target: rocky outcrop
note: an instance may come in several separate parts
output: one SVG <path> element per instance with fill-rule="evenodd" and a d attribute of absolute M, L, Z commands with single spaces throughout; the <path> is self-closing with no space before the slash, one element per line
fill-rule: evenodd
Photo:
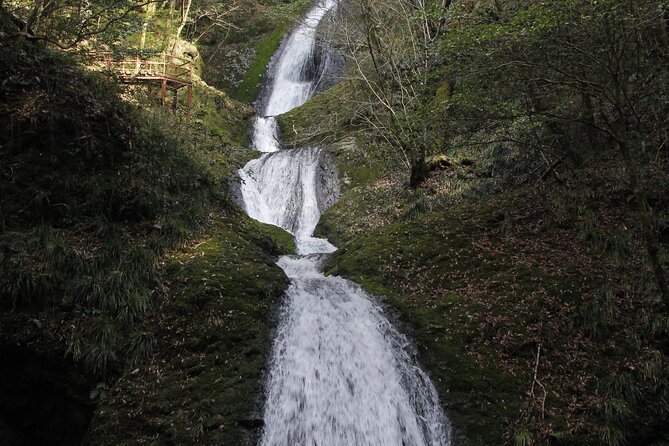
<path fill-rule="evenodd" d="M 4 446 L 37 446 L 44 445 L 61 446 L 80 445 L 87 431 L 94 409 L 94 402 L 90 396 L 95 383 L 70 361 L 63 358 L 62 352 L 40 353 L 22 345 L 0 345 L 0 443 Z"/>
<path fill-rule="evenodd" d="M 319 168 L 317 169 L 316 190 L 319 209 L 321 213 L 334 204 L 340 198 L 340 184 L 336 160 L 326 149 L 320 152 L 319 161 Z"/>

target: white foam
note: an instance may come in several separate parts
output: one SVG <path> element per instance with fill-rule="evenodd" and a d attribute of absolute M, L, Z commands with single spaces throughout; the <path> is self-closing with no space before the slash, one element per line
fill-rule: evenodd
<path fill-rule="evenodd" d="M 273 349 L 264 414 L 265 425 L 261 446 L 450 446 L 450 426 L 440 406 L 436 390 L 426 374 L 416 364 L 408 340 L 395 329 L 372 298 L 354 283 L 339 277 L 325 277 L 319 267 L 322 256 L 337 249 L 326 240 L 312 236 L 321 215 L 317 187 L 321 149 L 280 150 L 275 116 L 305 102 L 313 92 L 316 79 L 312 69 L 316 27 L 325 14 L 336 6 L 336 0 L 327 0 L 319 3 L 290 37 L 280 57 L 265 114 L 273 116 L 257 118 L 254 128 L 254 148 L 268 153 L 250 162 L 240 172 L 245 209 L 252 218 L 281 227 L 295 235 L 299 256 L 282 257 L 278 263 L 291 280 Z"/>

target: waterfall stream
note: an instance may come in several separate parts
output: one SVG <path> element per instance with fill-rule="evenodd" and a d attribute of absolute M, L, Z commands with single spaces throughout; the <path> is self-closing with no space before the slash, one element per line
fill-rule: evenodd
<path fill-rule="evenodd" d="M 260 445 L 265 446 L 433 446 L 450 445 L 450 426 L 441 408 L 434 386 L 415 361 L 410 342 L 387 320 L 378 304 L 356 284 L 339 277 L 326 277 L 319 271 L 323 257 L 337 249 L 326 240 L 313 237 L 313 232 L 326 205 L 323 195 L 323 179 L 330 173 L 322 164 L 324 154 L 319 147 L 281 151 L 275 116 L 301 105 L 312 96 L 324 68 L 318 66 L 316 27 L 325 16 L 337 6 L 337 0 L 321 0 L 287 38 L 276 57 L 263 107 L 254 125 L 253 147 L 267 154 L 249 163 L 238 172 L 242 180 L 241 193 L 246 211 L 252 218 L 284 228 L 295 236 L 298 256 L 283 256 L 278 263 L 291 280 L 281 314 L 270 366 L 264 415 L 265 426 Z"/>

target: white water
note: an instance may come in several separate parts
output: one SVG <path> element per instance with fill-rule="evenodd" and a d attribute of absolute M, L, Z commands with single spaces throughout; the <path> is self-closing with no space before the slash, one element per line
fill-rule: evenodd
<path fill-rule="evenodd" d="M 282 46 L 282 52 L 274 70 L 273 87 L 263 109 L 254 124 L 253 141 L 253 147 L 257 150 L 263 152 L 274 152 L 280 149 L 278 138 L 278 128 L 275 116 L 282 114 L 305 103 L 312 96 L 316 83 L 316 70 L 314 54 L 316 47 L 316 28 L 327 12 L 336 7 L 337 0 L 324 0 L 311 10 L 303 20 L 299 27 L 290 34 L 287 40 Z"/>
<path fill-rule="evenodd" d="M 257 220 L 279 226 L 295 235 L 299 256 L 284 256 L 278 262 L 291 280 L 282 311 L 268 378 L 262 446 L 445 446 L 450 444 L 450 427 L 442 411 L 435 388 L 427 376 L 416 364 L 407 339 L 397 331 L 385 317 L 377 303 L 358 286 L 340 277 L 325 277 L 318 268 L 325 255 L 337 249 L 326 240 L 312 237 L 324 206 L 318 195 L 318 182 L 322 180 L 320 167 L 321 149 L 280 150 L 274 118 L 257 119 L 253 146 L 267 154 L 247 164 L 239 173 L 242 180 L 242 195 L 247 213 Z M 313 92 L 316 80 L 312 69 L 316 27 L 327 11 L 336 7 L 336 1 L 323 0 L 308 14 L 307 19 L 288 39 L 277 63 L 270 97 L 264 112 L 275 115 L 286 111 L 305 102 Z"/>

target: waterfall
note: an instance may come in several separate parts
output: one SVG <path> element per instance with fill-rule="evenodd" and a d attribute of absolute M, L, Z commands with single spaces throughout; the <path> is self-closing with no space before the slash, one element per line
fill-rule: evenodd
<path fill-rule="evenodd" d="M 320 271 L 320 264 L 325 256 L 337 249 L 326 240 L 312 236 L 325 205 L 321 186 L 329 171 L 322 168 L 323 152 L 319 147 L 281 151 L 274 117 L 304 103 L 313 93 L 320 74 L 316 54 L 316 26 L 338 3 L 334 0 L 321 0 L 307 15 L 301 24 L 289 35 L 278 55 L 262 114 L 255 122 L 253 144 L 257 150 L 268 153 L 249 163 L 238 172 L 242 180 L 241 193 L 246 211 L 252 218 L 284 228 L 296 237 L 298 256 L 283 256 L 278 263 L 291 280 L 282 309 L 270 365 L 261 446 L 443 446 L 450 445 L 450 425 L 440 406 L 436 390 L 429 378 L 416 363 L 409 341 L 388 321 L 379 305 L 360 287 L 342 277 L 326 277 Z"/>
<path fill-rule="evenodd" d="M 336 7 L 337 0 L 320 1 L 307 15 L 300 24 L 289 36 L 281 47 L 273 74 L 268 96 L 259 117 L 255 119 L 253 135 L 253 147 L 257 150 L 263 152 L 274 152 L 279 150 L 278 133 L 278 127 L 275 117 L 303 104 L 310 98 L 314 91 L 318 78 L 319 71 L 316 62 L 316 28 L 325 15 Z"/>

